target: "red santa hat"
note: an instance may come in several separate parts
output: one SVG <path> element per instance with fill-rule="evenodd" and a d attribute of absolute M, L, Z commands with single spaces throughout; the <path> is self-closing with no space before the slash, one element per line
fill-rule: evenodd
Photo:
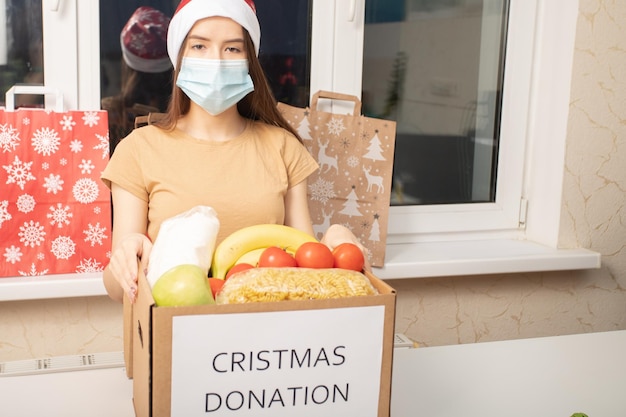
<path fill-rule="evenodd" d="M 256 9 L 253 0 L 182 0 L 179 5 L 172 18 L 169 27 L 167 38 L 167 46 L 170 59 L 175 67 L 179 52 L 185 38 L 192 27 L 197 21 L 205 18 L 215 16 L 228 17 L 239 24 L 248 31 L 254 44 L 256 53 L 258 56 L 260 45 L 260 26 L 256 14 Z"/>
<path fill-rule="evenodd" d="M 160 11 L 148 6 L 141 6 L 133 13 L 121 32 L 120 39 L 123 58 L 128 66 L 138 71 L 153 73 L 162 72 L 171 69 L 171 64 L 167 55 L 166 38 L 167 30 L 170 18 Z"/>

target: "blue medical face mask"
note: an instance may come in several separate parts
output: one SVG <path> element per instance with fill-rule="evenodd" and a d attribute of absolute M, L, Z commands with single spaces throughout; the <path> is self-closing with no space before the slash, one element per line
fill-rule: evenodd
<path fill-rule="evenodd" d="M 247 59 L 233 60 L 206 59 L 183 57 L 180 71 L 177 78 L 176 85 L 182 89 L 192 101 L 199 105 L 212 115 L 218 115 L 237 103 L 248 94 L 254 90 L 253 82 L 248 72 L 248 63 Z"/>

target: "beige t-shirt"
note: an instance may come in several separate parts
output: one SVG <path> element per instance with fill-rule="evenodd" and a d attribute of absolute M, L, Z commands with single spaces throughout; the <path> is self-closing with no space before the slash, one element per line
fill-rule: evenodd
<path fill-rule="evenodd" d="M 304 180 L 318 168 L 318 164 L 303 145 L 292 135 L 283 129 L 260 122 L 249 121 L 241 135 L 226 142 L 215 142 L 196 139 L 179 130 L 167 132 L 154 126 L 147 126 L 136 129 L 118 145 L 101 178 L 110 187 L 113 182 L 148 203 L 148 235 L 154 242 L 163 221 L 199 205 L 211 206 L 217 213 L 220 225 L 217 242 L 236 230 L 249 225 L 269 223 L 283 224 L 285 213 L 284 198 L 288 189 Z M 116 211 L 115 216 L 125 215 Z"/>

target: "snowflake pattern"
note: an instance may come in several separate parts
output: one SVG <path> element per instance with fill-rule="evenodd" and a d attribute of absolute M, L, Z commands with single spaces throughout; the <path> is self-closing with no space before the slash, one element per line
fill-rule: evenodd
<path fill-rule="evenodd" d="M 339 118 L 332 117 L 330 121 L 326 124 L 329 133 L 338 136 L 343 132 L 346 128 L 343 122 L 343 119 Z"/>
<path fill-rule="evenodd" d="M 19 144 L 20 141 L 19 132 L 12 126 L 8 124 L 0 124 L 0 148 L 3 152 L 10 152 L 15 150 Z"/>
<path fill-rule="evenodd" d="M 68 236 L 60 236 L 52 241 L 51 251 L 57 259 L 68 259 L 76 253 L 76 245 L 74 241 Z"/>
<path fill-rule="evenodd" d="M 18 271 L 19 275 L 22 276 L 42 276 L 47 274 L 49 270 L 45 269 L 40 271 L 37 270 L 35 265 L 36 264 L 32 263 L 29 271 Z"/>
<path fill-rule="evenodd" d="M 106 233 L 106 227 L 101 227 L 99 222 L 94 225 L 88 223 L 88 229 L 83 231 L 86 236 L 84 240 L 89 243 L 93 248 L 96 244 L 103 245 L 103 240 L 107 238 Z"/>
<path fill-rule="evenodd" d="M 20 112 L 4 112 L 0 121 L 0 155 L 2 159 L 0 174 L 0 231 L 2 235 L 0 276 L 40 276 L 48 274 L 102 272 L 110 256 L 111 210 L 108 191 L 102 199 L 105 189 L 98 175 L 104 170 L 109 157 L 107 113 L 102 111 L 72 111 L 60 113 L 38 109 L 20 109 Z"/>
<path fill-rule="evenodd" d="M 99 122 L 100 118 L 100 116 L 98 112 L 94 111 L 85 111 L 82 118 L 84 125 L 91 127 L 97 126 Z"/>
<path fill-rule="evenodd" d="M 23 194 L 18 197 L 17 202 L 17 206 L 18 210 L 22 213 L 29 213 L 33 211 L 36 205 L 36 202 L 33 196 L 29 194 Z"/>
<path fill-rule="evenodd" d="M 2 166 L 8 174 L 8 178 L 5 184 L 11 184 L 13 183 L 19 186 L 21 190 L 24 190 L 24 187 L 27 182 L 30 181 L 36 180 L 36 178 L 31 172 L 31 167 L 34 162 L 22 162 L 16 154 L 13 164 L 6 166 Z"/>
<path fill-rule="evenodd" d="M 42 154 L 40 155 L 49 156 L 58 151 L 60 143 L 60 138 L 55 130 L 45 127 L 36 131 L 31 139 L 33 148 L 36 152 Z"/>
<path fill-rule="evenodd" d="M 110 152 L 109 151 L 109 138 L 108 134 L 105 136 L 96 134 L 96 136 L 99 140 L 101 142 L 92 149 L 97 150 L 101 150 L 102 152 L 102 159 L 104 159 L 108 158 Z"/>
<path fill-rule="evenodd" d="M 63 190 L 63 186 L 64 182 L 59 175 L 50 174 L 48 177 L 44 178 L 44 182 L 43 187 L 46 189 L 47 193 L 52 193 L 56 195 L 59 192 Z"/>
<path fill-rule="evenodd" d="M 35 222 L 32 220 L 29 222 L 24 223 L 24 225 L 19 228 L 20 232 L 18 234 L 20 240 L 25 246 L 29 246 L 33 248 L 40 245 L 44 240 L 45 233 L 44 228 L 39 222 Z"/>
<path fill-rule="evenodd" d="M 75 273 L 86 273 L 101 272 L 104 270 L 104 266 L 99 262 L 95 259 L 90 258 L 86 259 L 82 259 L 78 265 Z"/>
<path fill-rule="evenodd" d="M 70 149 L 72 153 L 79 153 L 82 151 L 83 147 L 82 141 L 75 139 L 70 142 Z"/>
<path fill-rule="evenodd" d="M 5 253 L 3 254 L 5 258 L 5 262 L 13 264 L 13 265 L 21 261 L 22 255 L 20 248 L 13 245 L 9 246 L 11 247 L 5 248 Z"/>
<path fill-rule="evenodd" d="M 310 198 L 315 201 L 318 201 L 324 204 L 328 201 L 336 196 L 335 192 L 333 188 L 334 186 L 333 182 L 318 178 L 316 181 L 308 186 L 309 190 Z"/>
<path fill-rule="evenodd" d="M 6 221 L 8 221 L 12 219 L 11 215 L 8 211 L 8 204 L 9 204 L 8 200 L 5 200 L 0 202 L 0 228 L 2 228 L 2 224 Z"/>
<path fill-rule="evenodd" d="M 82 159 L 82 161 L 79 165 L 80 171 L 81 169 L 81 174 L 85 175 L 86 174 L 91 174 L 92 170 L 96 167 L 92 164 L 91 160 L 88 160 Z"/>
<path fill-rule="evenodd" d="M 72 192 L 75 199 L 81 203 L 86 204 L 92 203 L 97 199 L 99 192 L 97 183 L 93 179 L 89 178 L 80 178 L 74 185 Z"/>
<path fill-rule="evenodd" d="M 70 207 L 66 205 L 64 207 L 62 203 L 57 203 L 56 207 L 51 205 L 49 209 L 51 211 L 46 215 L 49 220 L 50 218 L 50 224 L 59 228 L 61 228 L 65 225 L 70 225 L 70 220 L 73 216 L 73 213 L 70 212 Z"/>
<path fill-rule="evenodd" d="M 75 124 L 77 123 L 73 121 L 73 119 L 71 115 L 64 115 L 62 121 L 60 122 L 63 130 L 66 131 L 66 130 L 71 131 L 73 130 L 73 126 L 77 125 Z"/>
<path fill-rule="evenodd" d="M 352 168 L 354 168 L 360 165 L 361 161 L 357 156 L 352 155 L 347 158 L 347 165 Z"/>

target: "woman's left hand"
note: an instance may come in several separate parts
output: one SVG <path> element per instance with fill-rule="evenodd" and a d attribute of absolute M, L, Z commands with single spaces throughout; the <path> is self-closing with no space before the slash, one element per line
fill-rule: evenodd
<path fill-rule="evenodd" d="M 363 253 L 365 262 L 364 266 L 364 270 L 371 272 L 371 266 L 369 260 L 369 253 L 368 249 L 364 247 L 355 235 L 345 226 L 338 224 L 331 224 L 321 240 L 331 251 L 341 244 L 346 242 L 354 244 L 360 248 Z"/>

